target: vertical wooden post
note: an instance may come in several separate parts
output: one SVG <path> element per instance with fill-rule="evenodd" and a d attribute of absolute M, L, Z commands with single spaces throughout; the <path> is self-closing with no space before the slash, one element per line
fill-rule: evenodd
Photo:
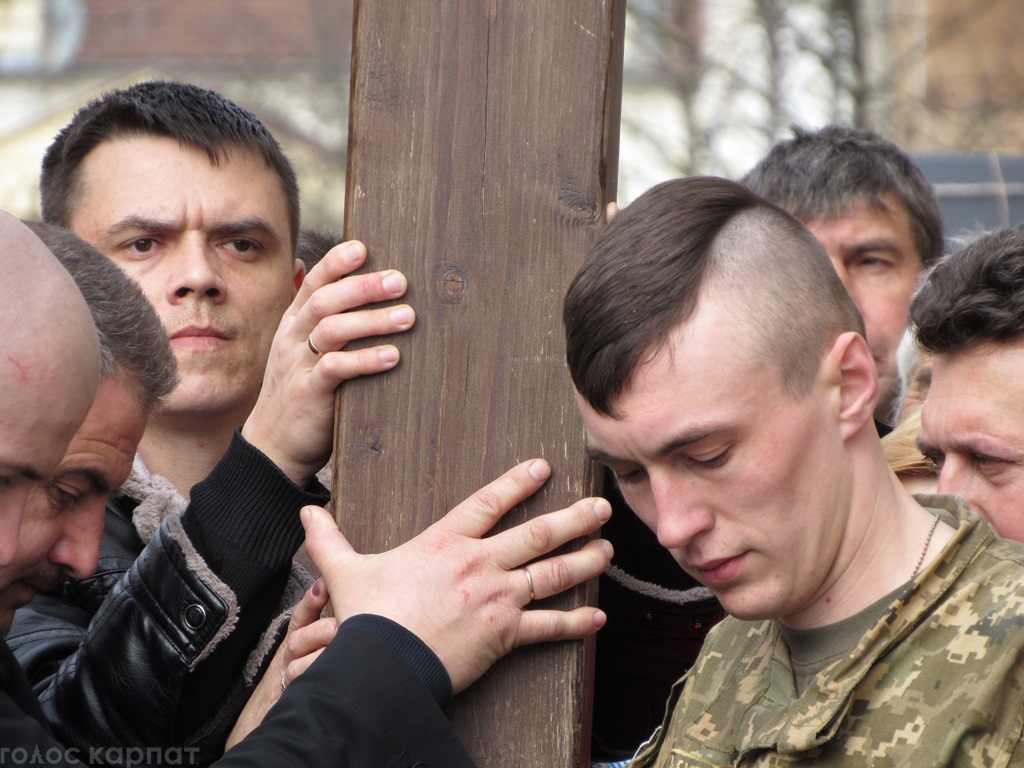
<path fill-rule="evenodd" d="M 555 472 L 542 494 L 510 515 L 510 523 L 566 505 L 597 490 L 565 369 L 560 314 L 565 289 L 593 240 L 607 200 L 614 199 L 625 0 L 357 0 L 355 12 L 345 235 L 367 242 L 373 268 L 397 267 L 410 278 L 409 300 L 419 313 L 415 330 L 397 339 L 403 362 L 392 374 L 344 384 L 338 399 L 334 496 L 338 520 L 355 547 L 362 551 L 382 551 L 414 536 L 477 488 L 520 460 L 537 456 L 549 459 Z M 481 766 L 560 767 L 588 764 L 592 643 L 569 643 L 517 650 L 456 701 L 450 713 L 462 740 Z M 552 601 L 563 606 L 595 602 L 596 583 Z"/>

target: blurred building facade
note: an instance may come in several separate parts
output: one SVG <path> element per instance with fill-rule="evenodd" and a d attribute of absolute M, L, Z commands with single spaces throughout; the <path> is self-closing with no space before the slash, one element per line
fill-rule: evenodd
<path fill-rule="evenodd" d="M 260 116 L 279 139 L 296 167 L 302 188 L 304 221 L 307 225 L 340 229 L 343 208 L 348 86 L 351 51 L 352 0 L 18 0 L 0 0 L 0 163 L 6 171 L 0 179 L 0 207 L 22 216 L 38 216 L 38 168 L 45 148 L 78 107 L 104 91 L 144 79 L 161 78 L 191 81 L 217 90 Z"/>
<path fill-rule="evenodd" d="M 793 122 L 811 127 L 832 121 L 859 121 L 921 156 L 958 228 L 977 211 L 977 225 L 1009 223 L 1023 198 L 1024 132 L 1019 130 L 1024 106 L 1024 48 L 1015 44 L 1024 26 L 1024 4 L 1010 0 L 629 0 L 621 134 L 619 199 L 626 203 L 655 182 L 685 173 L 743 174 Z M 260 115 L 282 142 L 300 174 L 305 224 L 340 231 L 342 223 L 353 0 L 0 0 L 0 207 L 22 216 L 38 215 L 37 184 L 39 160 L 54 134 L 87 99 L 109 88 L 153 77 L 189 80 L 216 89 Z M 987 212 L 995 211 L 1004 218 L 994 222 Z"/>

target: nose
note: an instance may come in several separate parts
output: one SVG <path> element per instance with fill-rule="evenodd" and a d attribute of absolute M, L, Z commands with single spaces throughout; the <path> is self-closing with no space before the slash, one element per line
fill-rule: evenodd
<path fill-rule="evenodd" d="M 220 258 L 215 248 L 198 236 L 190 238 L 183 238 L 176 253 L 171 258 L 173 272 L 170 278 L 168 299 L 172 304 L 188 298 L 202 298 L 219 302 L 224 299 L 225 285 Z"/>
<path fill-rule="evenodd" d="M 94 574 L 98 565 L 98 557 L 104 522 L 106 497 L 102 494 L 96 494 L 87 500 L 82 501 L 74 513 L 66 516 L 66 522 L 62 534 L 51 548 L 48 558 L 52 563 L 63 566 L 73 578 L 84 579 Z"/>
<path fill-rule="evenodd" d="M 964 497 L 974 507 L 973 490 L 973 479 L 967 464 L 954 456 L 947 455 L 944 459 L 937 480 L 937 492 L 944 494 L 958 494 Z"/>
<path fill-rule="evenodd" d="M 656 512 L 656 533 L 660 544 L 669 549 L 682 549 L 699 535 L 711 529 L 714 522 L 713 516 L 708 507 L 702 500 L 694 483 L 673 475 L 665 478 L 652 477 L 651 489 Z"/>

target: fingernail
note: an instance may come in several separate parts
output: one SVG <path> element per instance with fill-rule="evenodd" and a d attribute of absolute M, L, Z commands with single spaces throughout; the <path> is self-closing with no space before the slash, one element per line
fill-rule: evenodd
<path fill-rule="evenodd" d="M 311 592 L 315 597 L 319 597 L 323 594 L 324 588 L 323 578 L 318 578 L 313 584 L 311 588 Z"/>
<path fill-rule="evenodd" d="M 365 251 L 363 245 L 357 241 L 353 241 L 347 244 L 344 254 L 346 260 L 353 262 L 360 261 L 364 256 Z"/>
<path fill-rule="evenodd" d="M 312 521 L 313 512 L 311 507 L 303 507 L 300 511 L 300 520 L 304 528 L 308 528 L 308 527 Z"/>
<path fill-rule="evenodd" d="M 539 482 L 545 481 L 550 476 L 550 468 L 546 461 L 541 460 L 537 460 L 532 462 L 529 468 L 529 473 L 533 479 Z"/>
<path fill-rule="evenodd" d="M 382 286 L 389 294 L 399 294 L 405 291 L 405 281 L 404 277 L 401 273 L 393 271 L 387 274 L 382 280 Z"/>
<path fill-rule="evenodd" d="M 400 354 L 397 348 L 393 346 L 383 346 L 378 351 L 378 357 L 381 362 L 389 364 L 394 364 L 398 362 Z"/>
<path fill-rule="evenodd" d="M 410 307 L 403 306 L 392 309 L 389 313 L 389 317 L 392 322 L 404 328 L 410 326 L 414 320 L 414 315 Z"/>
<path fill-rule="evenodd" d="M 612 544 L 607 540 L 603 539 L 599 539 L 600 546 L 601 546 L 610 561 L 614 555 L 614 548 Z"/>
<path fill-rule="evenodd" d="M 611 518 L 612 510 L 610 503 L 603 498 L 596 498 L 594 502 L 594 510 L 597 515 L 599 520 L 603 523 L 608 521 Z"/>

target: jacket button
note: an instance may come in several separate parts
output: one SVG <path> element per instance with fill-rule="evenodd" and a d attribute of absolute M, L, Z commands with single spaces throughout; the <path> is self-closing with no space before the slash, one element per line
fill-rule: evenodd
<path fill-rule="evenodd" d="M 193 603 L 186 607 L 184 614 L 184 620 L 187 627 L 192 630 L 196 630 L 202 627 L 205 623 L 207 614 L 204 606 L 197 603 Z"/>

